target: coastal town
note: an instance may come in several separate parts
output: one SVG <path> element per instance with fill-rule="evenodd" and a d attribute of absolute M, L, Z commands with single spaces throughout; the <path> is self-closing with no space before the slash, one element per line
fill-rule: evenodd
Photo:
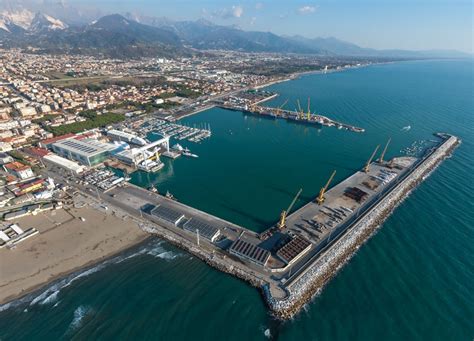
<path fill-rule="evenodd" d="M 273 98 L 277 95 L 255 89 L 294 77 L 298 74 L 271 74 L 248 72 L 248 66 L 256 63 L 252 53 L 219 52 L 208 58 L 143 58 L 139 60 L 123 60 L 83 56 L 39 54 L 10 49 L 0 51 L 0 179 L 2 187 L 0 198 L 0 213 L 3 220 L 0 235 L 2 258 L 22 259 L 29 251 L 19 251 L 26 240 L 32 245 L 47 243 L 50 251 L 62 249 L 68 240 L 72 228 L 78 224 L 86 229 L 90 239 L 110 245 L 101 253 L 75 254 L 76 264 L 68 266 L 56 259 L 56 267 L 43 260 L 40 268 L 50 268 L 35 279 L 27 274 L 4 268 L 2 272 L 2 302 L 23 294 L 44 283 L 45 279 L 76 270 L 88 263 L 114 254 L 144 238 L 143 224 L 119 209 L 109 209 L 100 196 L 115 189 L 127 186 L 128 176 L 135 171 L 158 172 L 164 166 L 160 158 L 198 157 L 178 143 L 170 146 L 170 137 L 178 142 L 183 139 L 197 143 L 211 136 L 211 127 L 187 127 L 176 122 L 179 118 L 211 107 L 233 104 L 236 99 L 248 106 Z M 314 71 L 340 70 L 344 68 L 360 66 L 360 62 L 349 64 L 344 60 L 338 63 L 317 59 L 310 62 Z M 96 211 L 117 222 L 97 230 L 90 227 L 96 225 Z M 270 54 L 258 60 L 263 64 L 284 63 L 287 56 Z M 308 71 L 307 58 L 292 58 L 291 63 L 303 64 L 303 70 Z M 158 135 L 155 141 L 148 140 L 147 131 Z M 81 246 L 82 252 L 90 247 L 85 241 Z M 53 235 L 63 236 L 53 244 Z M 17 283 L 18 276 L 26 278 L 23 283 Z M 106 231 L 116 242 L 104 237 Z M 124 226 L 112 230 L 110 226 Z M 71 257 L 72 253 L 57 258 Z M 130 233 L 130 224 L 135 225 Z M 123 238 L 129 232 L 131 237 Z"/>
<path fill-rule="evenodd" d="M 384 160 L 390 139 L 380 155 L 375 149 L 363 169 L 329 189 L 334 172 L 315 200 L 292 212 L 300 190 L 289 207 L 283 211 L 278 222 L 259 233 L 181 203 L 170 192 L 162 193 L 160 186 L 138 187 L 130 182 L 133 173 L 158 174 L 166 167 L 163 159 L 198 158 L 191 148 L 212 138 L 212 126 L 206 123 L 190 126 L 180 120 L 184 117 L 215 107 L 261 118 L 286 121 L 319 129 L 323 127 L 343 129 L 353 133 L 364 133 L 364 128 L 337 121 L 311 110 L 308 98 L 307 109 L 302 109 L 299 99 L 295 110 L 285 108 L 288 99 L 277 107 L 263 106 L 263 102 L 276 98 L 278 94 L 261 88 L 297 77 L 302 73 L 264 75 L 238 68 L 250 63 L 252 55 L 237 53 L 220 54 L 217 58 L 200 58 L 121 60 L 28 54 L 20 51 L 1 53 L 0 76 L 1 105 L 0 140 L 1 183 L 0 210 L 2 221 L 0 232 L 0 253 L 13 266 L 3 269 L 0 302 L 4 303 L 34 290 L 50 280 L 111 256 L 155 235 L 195 255 L 210 265 L 247 281 L 260 289 L 275 316 L 285 319 L 293 316 L 334 274 L 338 264 L 348 257 L 348 250 L 361 244 L 387 215 L 388 207 L 394 207 L 422 177 L 438 165 L 459 143 L 456 137 L 438 133 L 436 143 L 420 157 L 401 157 Z M 313 66 L 313 72 L 326 73 L 365 66 L 359 61 L 328 65 L 319 60 Z M 19 270 L 15 265 L 32 255 L 39 260 L 40 272 L 33 263 Z M 287 57 L 268 55 L 264 62 L 283 62 Z M 318 266 L 324 258 L 330 258 L 329 265 Z M 45 257 L 45 246 L 56 257 Z M 80 241 L 73 249 L 71 236 Z"/>

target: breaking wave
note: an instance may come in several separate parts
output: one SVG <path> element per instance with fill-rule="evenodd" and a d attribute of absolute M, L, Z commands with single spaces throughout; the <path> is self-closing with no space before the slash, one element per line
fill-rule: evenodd
<path fill-rule="evenodd" d="M 37 305 L 46 305 L 56 303 L 58 300 L 58 296 L 61 290 L 69 286 L 77 280 L 88 276 L 97 272 L 112 264 L 118 264 L 136 257 L 138 256 L 147 255 L 168 261 L 175 259 L 181 255 L 180 253 L 168 250 L 163 247 L 164 241 L 160 240 L 154 240 L 145 244 L 137 250 L 130 254 L 126 254 L 115 257 L 83 271 L 74 273 L 69 276 L 49 285 L 46 289 L 40 292 L 33 293 L 14 301 L 1 305 L 0 306 L 0 312 L 29 303 L 30 306 Z"/>
<path fill-rule="evenodd" d="M 81 326 L 84 319 L 92 310 L 90 307 L 84 306 L 82 306 L 82 305 L 75 309 L 73 319 L 69 326 L 68 331 L 69 332 L 76 330 Z"/>

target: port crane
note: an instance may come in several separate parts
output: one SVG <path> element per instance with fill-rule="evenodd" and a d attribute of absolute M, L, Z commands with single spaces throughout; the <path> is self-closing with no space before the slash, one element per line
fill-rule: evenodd
<path fill-rule="evenodd" d="M 279 229 L 283 229 L 286 225 L 286 218 L 289 212 L 290 212 L 301 193 L 302 191 L 302 189 L 300 189 L 287 209 L 282 211 L 280 217 L 280 219 L 277 226 L 278 226 Z"/>
<path fill-rule="evenodd" d="M 316 202 L 320 205 L 324 202 L 325 198 L 324 195 L 328 187 L 332 181 L 336 173 L 336 170 L 334 170 L 324 187 L 322 187 L 317 198 L 316 197 Z"/>
<path fill-rule="evenodd" d="M 304 111 L 301 107 L 299 99 L 297 99 L 298 113 L 300 115 L 298 115 L 301 120 L 304 116 Z"/>
<path fill-rule="evenodd" d="M 389 138 L 380 157 L 378 161 L 381 165 L 384 161 L 384 157 L 388 147 L 391 141 L 391 138 Z"/>
<path fill-rule="evenodd" d="M 278 116 L 279 116 L 283 107 L 287 104 L 288 100 L 288 98 L 286 101 L 275 110 L 275 114 Z"/>
<path fill-rule="evenodd" d="M 364 167 L 363 170 L 366 173 L 368 173 L 370 168 L 370 164 L 372 161 L 376 153 L 380 146 L 381 145 L 377 145 L 371 156 Z"/>
<path fill-rule="evenodd" d="M 310 107 L 310 97 L 308 97 L 308 102 L 307 106 L 308 104 L 307 113 L 307 120 L 310 121 L 310 114 L 311 116 Z"/>

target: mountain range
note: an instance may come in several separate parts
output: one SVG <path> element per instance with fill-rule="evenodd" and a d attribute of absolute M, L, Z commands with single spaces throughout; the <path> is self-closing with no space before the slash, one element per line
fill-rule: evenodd
<path fill-rule="evenodd" d="M 27 10 L 17 10 L 19 11 L 7 12 L 5 11 L 0 13 L 0 30 L 5 36 L 5 33 L 15 34 L 29 32 L 38 32 L 46 30 L 65 30 L 69 26 L 60 20 L 43 13 L 38 12 L 35 14 Z"/>
<path fill-rule="evenodd" d="M 118 14 L 107 15 L 87 24 L 68 24 L 47 14 L 25 10 L 19 10 L 12 12 L 0 12 L 0 43 L 6 47 L 35 47 L 50 53 L 63 52 L 93 54 L 101 54 L 113 57 L 128 58 L 147 56 L 163 56 L 190 55 L 206 50 L 227 50 L 249 52 L 289 53 L 331 56 L 421 58 L 441 58 L 466 57 L 471 55 L 455 51 L 426 51 L 380 50 L 365 48 L 334 38 L 317 38 L 311 39 L 299 36 L 280 36 L 270 32 L 245 31 L 236 27 L 216 25 L 206 20 L 188 21 L 173 21 L 169 19 L 139 16 L 128 13 L 123 16 Z"/>

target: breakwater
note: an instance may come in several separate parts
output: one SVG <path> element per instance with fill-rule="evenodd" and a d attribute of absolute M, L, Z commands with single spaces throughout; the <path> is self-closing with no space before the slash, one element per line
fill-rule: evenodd
<path fill-rule="evenodd" d="M 338 240 L 326 251 L 322 254 L 299 276 L 286 286 L 287 296 L 282 299 L 273 297 L 268 285 L 262 286 L 262 291 L 270 308 L 278 318 L 289 319 L 299 312 L 302 307 L 321 291 L 325 284 L 327 284 L 349 259 L 353 256 L 360 246 L 368 240 L 394 210 L 432 171 L 438 167 L 443 160 L 448 157 L 461 141 L 456 136 L 449 136 L 437 149 L 433 151 L 399 184 L 372 209 L 364 215 Z"/>

